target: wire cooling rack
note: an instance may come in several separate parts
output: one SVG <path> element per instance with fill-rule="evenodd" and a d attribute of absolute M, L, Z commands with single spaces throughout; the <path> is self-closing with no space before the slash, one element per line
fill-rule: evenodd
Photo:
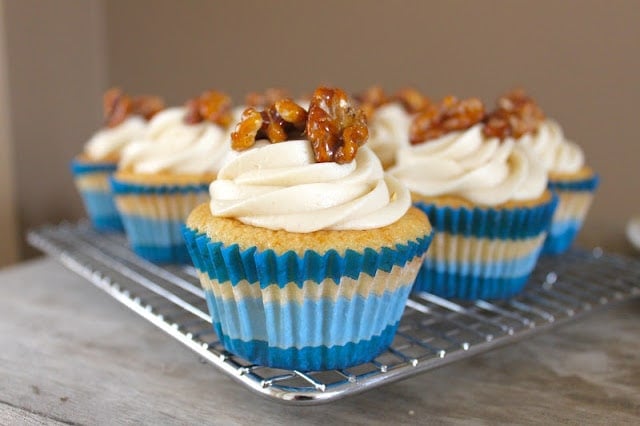
<path fill-rule="evenodd" d="M 98 234 L 85 223 L 43 227 L 28 234 L 28 241 L 160 328 L 246 387 L 267 397 L 292 404 L 318 404 L 358 393 L 468 357 L 526 337 L 576 317 L 599 307 L 640 295 L 640 262 L 617 255 L 608 254 L 597 248 L 591 251 L 573 250 L 559 257 L 541 258 L 523 294 L 509 301 L 491 302 L 482 300 L 456 303 L 425 293 L 411 295 L 396 336 L 390 348 L 371 362 L 347 369 L 316 372 L 304 372 L 275 369 L 254 365 L 224 350 L 212 328 L 204 297 L 193 266 L 158 266 L 140 258 L 130 251 L 123 234 Z"/>

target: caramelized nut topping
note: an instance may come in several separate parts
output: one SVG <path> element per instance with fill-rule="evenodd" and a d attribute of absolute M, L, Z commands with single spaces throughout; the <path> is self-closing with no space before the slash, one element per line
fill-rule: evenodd
<path fill-rule="evenodd" d="M 463 100 L 459 100 L 452 96 L 447 96 L 437 105 L 431 105 L 417 115 L 412 122 L 410 128 L 410 144 L 417 144 L 437 138 L 449 132 L 464 130 L 469 128 L 481 121 L 484 117 L 484 107 L 481 101 L 477 98 L 471 98 Z"/>
<path fill-rule="evenodd" d="M 124 121 L 132 112 L 132 103 L 130 97 L 124 93 L 120 88 L 112 88 L 107 90 L 103 96 L 103 104 L 104 118 L 106 126 L 110 128 L 116 127 Z"/>
<path fill-rule="evenodd" d="M 116 127 L 124 121 L 129 115 L 139 115 L 148 120 L 164 108 L 164 103 L 161 98 L 154 96 L 139 96 L 132 98 L 126 94 L 119 88 L 111 88 L 104 93 L 103 98 L 103 105 L 105 125 L 110 128 Z"/>
<path fill-rule="evenodd" d="M 133 98 L 132 104 L 133 114 L 137 114 L 142 116 L 147 120 L 149 120 L 156 114 L 165 108 L 164 101 L 160 97 L 154 96 L 145 95 Z"/>
<path fill-rule="evenodd" d="M 372 86 L 363 92 L 355 95 L 354 98 L 359 104 L 359 106 L 363 111 L 367 119 L 371 119 L 375 110 L 391 101 L 384 91 L 381 86 L 375 85 L 377 86 Z"/>
<path fill-rule="evenodd" d="M 270 105 L 282 99 L 290 98 L 290 96 L 286 90 L 281 88 L 268 88 L 262 93 L 256 92 L 252 92 L 246 95 L 245 99 L 245 103 L 248 107 L 261 108 L 265 108 Z"/>
<path fill-rule="evenodd" d="M 278 100 L 260 112 L 251 107 L 246 109 L 243 113 L 240 121 L 231 135 L 232 143 L 232 148 L 236 150 L 244 150 L 249 148 L 254 145 L 256 140 L 263 139 L 267 139 L 273 143 L 281 142 L 287 140 L 292 140 L 301 137 L 307 121 L 307 112 L 293 101 L 288 98 Z"/>
<path fill-rule="evenodd" d="M 535 132 L 546 117 L 543 112 L 531 97 L 530 97 L 521 89 L 516 89 L 500 97 L 497 102 L 497 108 L 488 115 L 485 119 L 485 125 L 483 129 L 484 135 L 488 137 L 496 137 L 502 139 L 509 137 L 519 138 L 526 134 Z"/>
<path fill-rule="evenodd" d="M 306 127 L 306 133 L 312 145 L 316 162 L 329 162 L 333 161 L 340 164 L 348 163 L 354 159 L 357 152 L 358 147 L 364 144 L 368 138 L 368 130 L 364 113 L 361 109 L 354 108 L 346 93 L 340 89 L 318 88 L 312 95 Z"/>
<path fill-rule="evenodd" d="M 403 106 L 408 113 L 413 114 L 426 110 L 431 104 L 431 101 L 425 96 L 415 89 L 411 88 L 404 88 L 397 92 L 393 99 L 403 105 Z"/>
<path fill-rule="evenodd" d="M 189 100 L 186 104 L 187 112 L 184 119 L 187 124 L 196 124 L 206 120 L 224 127 L 230 126 L 232 120 L 231 109 L 231 98 L 223 93 L 211 90 L 204 92 L 197 98 Z"/>

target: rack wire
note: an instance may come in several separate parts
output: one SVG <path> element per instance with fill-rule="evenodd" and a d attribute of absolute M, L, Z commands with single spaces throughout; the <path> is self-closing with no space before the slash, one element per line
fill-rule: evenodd
<path fill-rule="evenodd" d="M 371 362 L 346 369 L 315 372 L 290 371 L 254 365 L 224 350 L 212 327 L 205 300 L 193 267 L 175 265 L 159 266 L 144 260 L 130 251 L 123 234 L 97 234 L 86 222 L 43 227 L 28 233 L 28 241 L 92 283 L 194 351 L 200 356 L 251 390 L 278 401 L 295 404 L 316 404 L 339 399 L 448 364 L 526 337 L 589 312 L 596 308 L 640 296 L 640 261 L 604 252 L 598 247 L 590 251 L 575 249 L 561 256 L 541 258 L 524 292 L 511 300 L 495 302 L 481 300 L 469 302 L 452 302 L 428 293 L 413 294 L 409 299 L 396 336 L 390 348 Z"/>

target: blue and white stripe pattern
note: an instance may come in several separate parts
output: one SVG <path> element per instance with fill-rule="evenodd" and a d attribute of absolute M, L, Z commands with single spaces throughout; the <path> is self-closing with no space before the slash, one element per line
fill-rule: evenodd
<path fill-rule="evenodd" d="M 472 209 L 462 207 L 454 208 L 416 202 L 415 205 L 427 214 L 435 232 L 435 236 L 416 280 L 414 290 L 429 292 L 445 298 L 476 299 L 491 299 L 511 297 L 522 290 L 538 259 L 557 201 L 554 196 L 547 202 L 537 207 L 507 208 L 497 209 L 476 207 Z"/>
<path fill-rule="evenodd" d="M 121 181 L 113 177 L 111 181 L 117 207 L 123 222 L 127 238 L 133 251 L 141 257 L 156 263 L 189 263 L 190 259 L 182 234 L 182 228 L 190 211 L 198 205 L 208 200 L 208 185 L 145 185 Z"/>
<path fill-rule="evenodd" d="M 560 254 L 568 250 L 580 230 L 593 199 L 593 195 L 599 184 L 599 176 L 595 174 L 585 179 L 570 181 L 550 181 L 548 187 L 557 194 L 559 199 L 558 206 L 554 214 L 551 226 L 543 248 L 543 254 Z"/>
<path fill-rule="evenodd" d="M 116 207 L 111 189 L 109 185 L 109 178 L 117 167 L 116 163 L 99 163 L 83 162 L 75 158 L 71 163 L 71 171 L 73 175 L 76 186 L 80 194 L 88 216 L 92 225 L 96 230 L 104 232 L 120 232 L 124 230 L 123 225 Z"/>
<path fill-rule="evenodd" d="M 214 328 L 226 349 L 254 363 L 276 368 L 297 369 L 303 371 L 343 368 L 369 361 L 390 345 L 401 318 L 408 295 L 431 238 L 429 234 L 392 248 L 366 249 L 362 252 L 347 250 L 343 255 L 334 250 L 321 254 L 309 249 L 302 256 L 291 251 L 281 254 L 269 250 L 259 251 L 254 247 L 241 251 L 237 245 L 226 246 L 219 242 L 212 241 L 205 235 L 185 227 L 184 232 L 186 242 L 204 288 Z"/>

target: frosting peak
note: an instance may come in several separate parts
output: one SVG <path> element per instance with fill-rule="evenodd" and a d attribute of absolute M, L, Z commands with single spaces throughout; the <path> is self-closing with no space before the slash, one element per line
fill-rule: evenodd
<path fill-rule="evenodd" d="M 405 214 L 411 203 L 409 192 L 396 179 L 384 175 L 380 162 L 370 149 L 362 147 L 352 162 L 341 164 L 332 162 L 316 163 L 310 142 L 305 139 L 271 144 L 261 141 L 251 149 L 240 153 L 233 153 L 228 162 L 210 186 L 211 201 L 210 208 L 214 216 L 233 217 L 246 224 L 271 229 L 281 229 L 291 232 L 307 233 L 322 230 L 362 230 L 382 227 L 395 222 Z"/>
<path fill-rule="evenodd" d="M 584 153 L 577 144 L 566 139 L 560 125 L 555 121 L 547 118 L 539 127 L 536 133 L 532 135 L 526 135 L 519 141 L 524 145 L 531 149 L 547 171 L 558 173 L 575 173 L 583 167 L 585 162 Z"/>
<path fill-rule="evenodd" d="M 427 197 L 447 195 L 459 196 L 477 204 L 486 205 L 496 205 L 512 200 L 526 200 L 538 198 L 545 191 L 547 182 L 546 171 L 534 158 L 529 149 L 510 138 L 501 141 L 497 138 L 487 138 L 483 137 L 481 124 L 477 124 L 466 130 L 448 133 L 427 143 L 405 147 L 398 152 L 396 165 L 390 172 L 408 186 L 411 191 Z"/>
<path fill-rule="evenodd" d="M 229 151 L 225 130 L 216 124 L 206 121 L 196 124 L 188 124 L 183 121 L 187 110 L 182 107 L 168 108 L 156 115 L 149 123 L 146 132 L 140 139 L 133 142 L 124 149 L 120 164 L 120 168 L 131 168 L 134 172 L 147 174 L 165 172 L 184 174 L 216 173 L 222 165 Z"/>

